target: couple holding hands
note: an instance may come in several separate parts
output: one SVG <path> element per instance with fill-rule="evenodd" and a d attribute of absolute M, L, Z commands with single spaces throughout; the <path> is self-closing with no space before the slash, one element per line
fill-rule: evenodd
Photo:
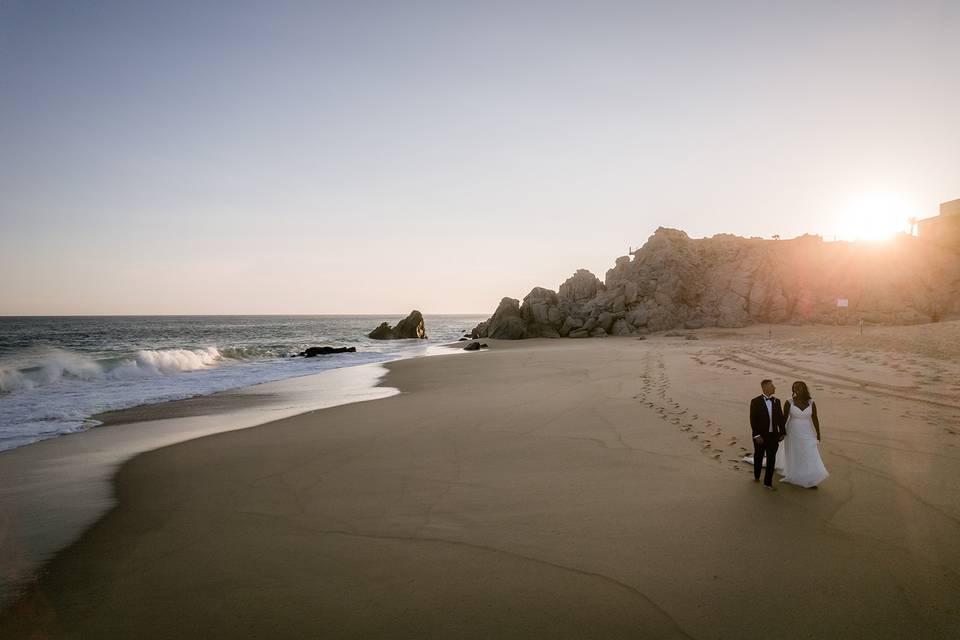
<path fill-rule="evenodd" d="M 823 464 L 818 447 L 821 435 L 817 408 L 804 381 L 794 382 L 792 386 L 792 398 L 783 404 L 774 395 L 776 388 L 771 379 L 761 381 L 762 394 L 752 400 L 750 406 L 750 422 L 754 446 L 753 458 L 755 482 L 759 482 L 766 457 L 766 464 L 763 485 L 766 489 L 776 491 L 773 485 L 774 469 L 780 470 L 783 476 L 781 481 L 813 489 L 830 475 Z"/>

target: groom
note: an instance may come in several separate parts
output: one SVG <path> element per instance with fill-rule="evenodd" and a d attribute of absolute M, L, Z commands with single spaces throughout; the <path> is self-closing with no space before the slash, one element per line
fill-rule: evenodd
<path fill-rule="evenodd" d="M 779 447 L 779 442 L 785 437 L 784 418 L 780 400 L 772 395 L 777 391 L 772 381 L 765 378 L 761 383 L 762 394 L 754 398 L 750 405 L 750 421 L 754 445 L 754 468 L 755 482 L 759 481 L 765 454 L 767 459 L 766 471 L 764 477 L 764 487 L 774 491 L 773 482 L 776 454 Z"/>

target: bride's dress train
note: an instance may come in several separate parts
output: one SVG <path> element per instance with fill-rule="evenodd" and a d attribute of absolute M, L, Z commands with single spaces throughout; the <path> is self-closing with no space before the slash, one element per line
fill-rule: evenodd
<path fill-rule="evenodd" d="M 812 420 L 813 400 L 803 411 L 791 403 L 786 425 L 786 437 L 782 443 L 778 452 L 775 467 L 783 473 L 781 481 L 804 487 L 814 487 L 829 476 L 820 456 L 815 429 Z"/>

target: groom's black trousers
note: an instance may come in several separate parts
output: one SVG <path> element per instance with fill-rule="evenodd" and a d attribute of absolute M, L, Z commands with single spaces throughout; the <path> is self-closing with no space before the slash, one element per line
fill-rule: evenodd
<path fill-rule="evenodd" d="M 754 474 L 756 479 L 760 479 L 764 455 L 767 457 L 767 467 L 764 476 L 764 484 L 768 486 L 772 486 L 774 474 L 776 454 L 779 447 L 779 443 L 776 434 L 769 434 L 764 437 L 763 445 L 754 440 Z"/>

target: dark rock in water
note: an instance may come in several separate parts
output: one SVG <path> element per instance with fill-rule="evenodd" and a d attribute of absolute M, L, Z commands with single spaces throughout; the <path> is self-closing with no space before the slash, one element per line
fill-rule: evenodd
<path fill-rule="evenodd" d="M 387 322 L 383 322 L 376 328 L 368 334 L 368 337 L 372 339 L 383 340 L 392 339 L 394 338 L 393 329 Z"/>
<path fill-rule="evenodd" d="M 469 351 L 477 351 L 481 348 L 481 344 L 479 342 L 473 341 L 464 346 L 462 350 Z"/>
<path fill-rule="evenodd" d="M 481 343 L 480 346 L 480 348 L 488 348 L 488 345 L 485 343 Z"/>
<path fill-rule="evenodd" d="M 335 347 L 324 346 L 320 347 L 311 347 L 296 355 L 308 358 L 320 355 L 325 355 L 341 353 L 351 353 L 356 352 L 356 347 Z"/>
<path fill-rule="evenodd" d="M 425 325 L 422 314 L 417 310 L 413 310 L 408 316 L 399 322 L 394 329 L 394 333 L 398 339 L 405 339 L 409 338 L 426 339 Z"/>
<path fill-rule="evenodd" d="M 462 337 L 457 340 L 459 341 L 467 341 L 470 339 L 467 337 Z"/>
<path fill-rule="evenodd" d="M 378 340 L 399 339 L 427 339 L 424 322 L 422 314 L 417 310 L 413 310 L 408 316 L 397 323 L 396 327 L 391 327 L 388 323 L 384 322 L 368 334 L 369 338 Z"/>

